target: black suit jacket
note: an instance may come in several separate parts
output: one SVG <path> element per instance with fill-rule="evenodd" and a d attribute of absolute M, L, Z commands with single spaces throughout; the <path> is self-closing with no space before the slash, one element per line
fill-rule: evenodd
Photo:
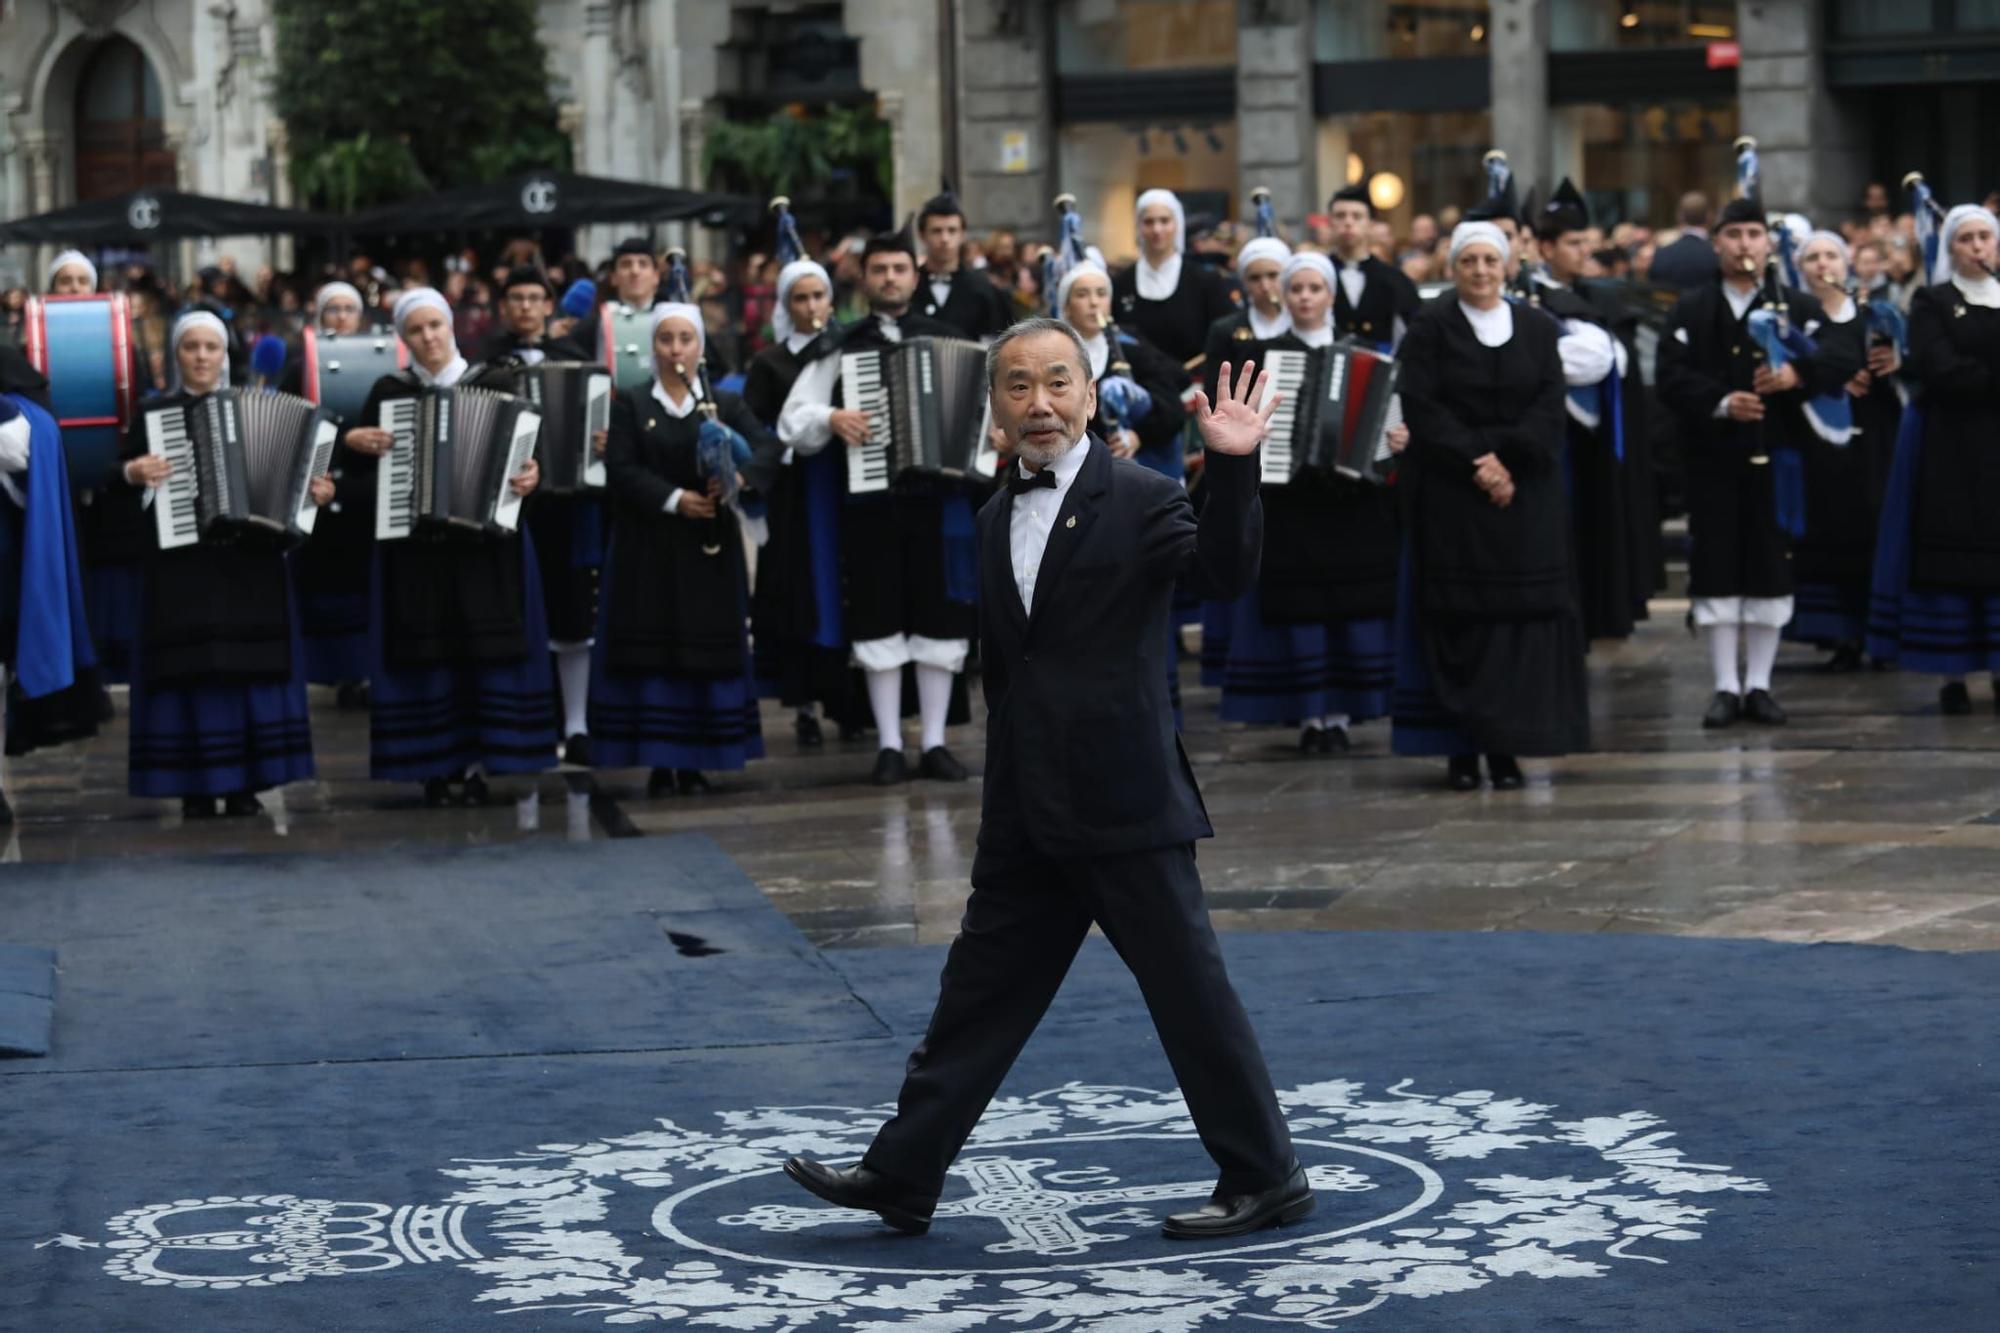
<path fill-rule="evenodd" d="M 1687 291 L 1715 283 L 1720 278 L 1720 266 L 1708 237 L 1685 234 L 1669 245 L 1657 250 L 1647 276 L 1649 281 Z"/>
<path fill-rule="evenodd" d="M 1114 460 L 1100 439 L 1089 437 L 1089 452 L 1057 515 L 1038 574 L 1032 614 L 1025 610 L 1014 577 L 1009 540 L 1013 499 L 1003 487 L 979 512 L 982 662 L 989 715 L 979 851 L 982 858 L 1075 857 L 1130 852 L 1182 844 L 1213 834 L 1177 732 L 1167 690 L 1174 582 L 1190 574 L 1203 596 L 1232 601 L 1255 582 L 1263 540 L 1257 456 L 1207 455 L 1207 499 L 1198 521 L 1182 485 L 1128 460 Z"/>

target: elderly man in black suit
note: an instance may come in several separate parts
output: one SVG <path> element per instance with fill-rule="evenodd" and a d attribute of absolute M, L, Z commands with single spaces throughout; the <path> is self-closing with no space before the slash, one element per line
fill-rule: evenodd
<path fill-rule="evenodd" d="M 1717 282 L 1721 273 L 1708 232 L 1712 214 L 1709 200 L 1701 192 L 1691 192 L 1682 196 L 1676 214 L 1683 234 L 1673 242 L 1657 250 L 1647 275 L 1652 282 L 1686 291 L 1707 287 Z"/>
<path fill-rule="evenodd" d="M 1236 598 L 1257 578 L 1262 531 L 1256 451 L 1273 409 L 1267 374 L 1221 372 L 1214 407 L 1200 394 L 1194 408 L 1206 448 L 1208 500 L 1198 521 L 1180 484 L 1111 453 L 1085 430 L 1096 408 L 1087 351 L 1068 326 L 1041 318 L 1014 325 L 991 346 L 988 362 L 993 418 L 1013 449 L 1005 487 L 979 513 L 981 633 L 989 714 L 984 799 L 970 894 L 927 1033 L 910 1057 L 897 1108 L 857 1167 L 835 1168 L 797 1157 L 785 1169 L 805 1188 L 838 1205 L 873 1211 L 902 1232 L 925 1232 L 950 1165 L 1047 1008 L 1094 922 L 1137 978 L 1203 1144 L 1221 1171 L 1207 1205 L 1166 1218 L 1163 1233 L 1174 1238 L 1227 1237 L 1303 1218 L 1314 1206 L 1251 1025 L 1226 974 L 1195 867 L 1194 840 L 1213 835 L 1167 702 L 1168 627 L 1176 578 L 1191 574 L 1216 598 Z"/>

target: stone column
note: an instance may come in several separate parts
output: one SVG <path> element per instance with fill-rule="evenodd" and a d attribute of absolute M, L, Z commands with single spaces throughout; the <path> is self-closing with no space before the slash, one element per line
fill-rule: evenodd
<path fill-rule="evenodd" d="M 860 40 L 860 81 L 880 98 L 883 117 L 891 121 L 894 140 L 892 210 L 897 225 L 936 192 L 944 169 L 942 124 L 947 111 L 937 74 L 941 47 L 937 5 L 912 4 L 909 0 L 845 0 L 845 29 Z"/>
<path fill-rule="evenodd" d="M 1548 81 L 1550 0 L 1492 0 L 1489 21 L 1493 146 L 1507 152 L 1521 198 L 1533 187 L 1539 194 L 1552 186 Z"/>
<path fill-rule="evenodd" d="M 44 131 L 31 131 L 19 137 L 26 158 L 28 185 L 27 216 L 57 208 L 56 173 L 63 149 L 61 137 Z M 56 251 L 44 242 L 35 247 L 29 276 L 31 288 L 40 290 L 42 278 Z"/>
<path fill-rule="evenodd" d="M 957 6 L 957 98 L 959 179 L 954 182 L 974 232 L 1006 227 L 1028 236 L 1050 237 L 1054 229 L 1052 201 L 1058 189 L 1048 10 L 1044 7 L 994 0 L 952 0 Z"/>
<path fill-rule="evenodd" d="M 1278 219 L 1293 225 L 1323 204 L 1313 106 L 1313 12 L 1306 0 L 1239 0 L 1237 87 L 1237 217 L 1247 220 L 1251 215 L 1250 192 L 1261 186 L 1270 187 Z"/>
<path fill-rule="evenodd" d="M 1758 140 L 1764 202 L 1770 210 L 1796 210 L 1830 226 L 1854 210 L 1867 176 L 1867 128 L 1862 109 L 1832 96 L 1826 82 L 1822 23 L 1812 0 L 1759 0 L 1738 5 L 1741 60 L 1738 82 L 1740 132 Z"/>

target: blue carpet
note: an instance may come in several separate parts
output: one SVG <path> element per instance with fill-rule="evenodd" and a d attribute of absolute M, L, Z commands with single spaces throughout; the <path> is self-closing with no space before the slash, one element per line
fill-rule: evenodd
<path fill-rule="evenodd" d="M 64 998 L 51 1059 L 1 1065 L 0 1329 L 560 1329 L 639 1325 L 739 1329 L 1410 1329 L 1990 1329 L 2000 1323 L 1993 1185 L 2000 1178 L 1999 957 L 1638 937 L 1272 934 L 1225 941 L 1321 1198 L 1314 1217 L 1288 1231 L 1197 1247 L 1157 1239 L 1157 1214 L 1193 1202 L 1210 1177 L 1133 986 L 1095 940 L 966 1153 L 931 1235 L 913 1240 L 820 1207 L 775 1172 L 790 1151 L 852 1156 L 877 1124 L 932 997 L 941 949 L 813 953 L 705 841 L 682 838 L 406 862 L 234 862 L 186 871 L 177 906 L 78 866 L 14 900 L 65 958 Z M 276 911 L 298 939 L 255 951 L 189 938 Z M 677 951 L 660 921 L 702 923 L 712 955 Z M 166 964 L 176 980 L 122 975 Z"/>
<path fill-rule="evenodd" d="M 0 943 L 0 1057 L 40 1057 L 48 1052 L 53 1021 L 55 989 L 55 954 L 47 949 Z"/>

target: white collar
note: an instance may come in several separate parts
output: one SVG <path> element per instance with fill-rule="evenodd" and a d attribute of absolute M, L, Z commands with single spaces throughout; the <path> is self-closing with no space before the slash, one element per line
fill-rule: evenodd
<path fill-rule="evenodd" d="M 1281 305 L 1278 315 L 1272 320 L 1266 321 L 1253 302 L 1248 305 L 1248 327 L 1253 337 L 1259 340 L 1267 340 L 1274 339 L 1290 329 L 1291 323 L 1288 310 Z"/>
<path fill-rule="evenodd" d="M 817 337 L 817 333 L 800 330 L 795 330 L 786 340 L 785 345 L 788 351 L 795 353 L 801 350 Z"/>
<path fill-rule="evenodd" d="M 883 335 L 891 341 L 901 342 L 903 336 L 900 327 L 900 317 L 877 313 L 873 316 L 877 320 Z"/>
<path fill-rule="evenodd" d="M 2000 309 L 2000 279 L 1987 275 L 1974 279 L 1954 271 L 1950 280 L 1967 304 L 1988 308 Z"/>
<path fill-rule="evenodd" d="M 1721 285 L 1724 296 L 1735 318 L 1741 320 L 1748 309 L 1755 303 L 1759 296 L 1759 289 L 1753 285 L 1747 292 L 1741 292 L 1732 284 L 1725 281 Z"/>
<path fill-rule="evenodd" d="M 1330 317 L 1320 328 L 1313 330 L 1304 330 L 1293 326 L 1289 331 L 1309 348 L 1323 348 L 1331 345 L 1335 338 L 1335 331 Z"/>
<path fill-rule="evenodd" d="M 1066 491 L 1080 470 L 1089 450 L 1089 442 L 1087 435 L 1077 441 L 1045 469 L 1053 472 L 1056 478 L 1056 491 L 1059 496 Z M 1021 476 L 1026 479 L 1035 475 L 1023 460 L 1018 465 Z"/>
<path fill-rule="evenodd" d="M 652 384 L 651 395 L 671 417 L 684 420 L 694 412 L 696 404 L 695 396 L 691 391 L 684 398 L 677 402 L 668 395 L 662 383 L 656 378 Z"/>
<path fill-rule="evenodd" d="M 1110 350 L 1107 336 L 1101 329 L 1097 334 L 1082 339 L 1087 355 L 1093 380 L 1101 376 L 1109 360 Z"/>
<path fill-rule="evenodd" d="M 411 366 L 420 384 L 429 387 L 449 387 L 456 384 L 469 369 L 469 364 L 463 356 L 455 352 L 452 360 L 439 372 L 434 376 L 421 365 L 413 360 Z"/>
<path fill-rule="evenodd" d="M 1858 312 L 1855 302 L 1843 292 L 1838 294 L 1839 306 L 1834 305 L 1830 300 L 1821 299 L 1821 306 L 1827 322 L 1835 324 L 1844 324 L 1855 318 Z"/>
<path fill-rule="evenodd" d="M 1142 254 L 1135 269 L 1135 284 L 1139 298 L 1151 300 L 1163 300 L 1171 298 L 1177 289 L 1182 270 L 1183 256 L 1178 252 L 1168 256 L 1164 263 L 1155 267 Z"/>
<path fill-rule="evenodd" d="M 1480 310 L 1460 300 L 1458 306 L 1470 325 L 1478 341 L 1484 346 L 1491 348 L 1503 345 L 1511 339 L 1514 326 L 1511 304 L 1503 299 L 1494 309 Z"/>

